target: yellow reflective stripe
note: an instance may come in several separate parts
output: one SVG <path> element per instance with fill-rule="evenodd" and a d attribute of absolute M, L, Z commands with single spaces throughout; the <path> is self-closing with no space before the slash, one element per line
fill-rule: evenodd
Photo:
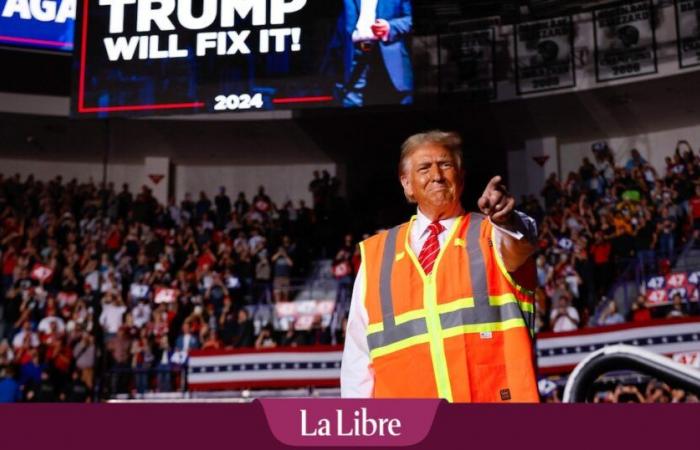
<path fill-rule="evenodd" d="M 430 336 L 427 334 L 421 334 L 423 335 L 414 336 L 392 344 L 382 347 L 377 348 L 371 351 L 370 355 L 372 359 L 405 349 L 415 345 L 426 343 L 430 342 Z"/>
<path fill-rule="evenodd" d="M 504 331 L 515 328 L 522 327 L 527 327 L 523 318 L 516 318 L 501 322 L 478 324 L 464 325 L 444 330 L 442 334 L 443 338 L 447 338 L 457 336 L 463 334 L 478 333 L 492 331 Z"/>
<path fill-rule="evenodd" d="M 414 264 L 415 268 L 421 277 L 424 284 L 427 282 L 427 277 L 415 254 L 410 246 L 409 241 L 409 237 L 411 228 L 417 216 L 413 216 L 410 220 L 409 225 L 406 231 L 405 236 L 405 243 L 404 241 L 405 250 L 413 264 Z M 436 267 L 437 263 L 433 266 Z"/>
<path fill-rule="evenodd" d="M 437 305 L 437 309 L 439 314 L 452 312 L 461 309 L 474 307 L 474 298 L 461 298 L 454 301 L 448 303 L 442 304 Z"/>
<path fill-rule="evenodd" d="M 493 253 L 498 267 L 502 274 L 504 275 L 511 285 L 521 292 L 527 295 L 533 295 L 534 291 L 528 289 L 520 285 L 516 282 L 512 276 L 506 269 L 500 253 L 499 249 L 494 249 Z M 491 241 L 495 244 L 496 241 L 495 236 L 495 227 L 492 226 L 491 235 Z"/>
<path fill-rule="evenodd" d="M 471 334 L 485 332 L 505 331 L 516 328 L 522 327 L 526 327 L 525 321 L 521 318 L 515 318 L 502 322 L 466 325 L 446 329 L 441 331 L 441 338 L 443 339 L 457 336 L 463 334 Z M 383 356 L 418 344 L 431 342 L 430 334 L 422 334 L 382 347 L 377 348 L 369 352 L 372 358 Z"/>
<path fill-rule="evenodd" d="M 489 304 L 493 306 L 500 306 L 511 303 L 517 302 L 517 299 L 514 294 L 510 293 L 497 296 L 489 296 Z"/>
<path fill-rule="evenodd" d="M 525 312 L 532 313 L 534 314 L 534 304 L 532 303 L 519 301 L 518 303 L 521 310 Z"/>
<path fill-rule="evenodd" d="M 489 304 L 492 306 L 502 306 L 506 304 L 517 302 L 521 310 L 525 312 L 534 313 L 534 304 L 520 301 L 512 294 L 505 294 L 500 296 L 489 296 Z M 450 313 L 461 309 L 474 308 L 474 299 L 470 297 L 468 298 L 461 298 L 451 302 L 437 305 L 437 310 L 438 314 Z M 401 314 L 395 318 L 396 324 L 397 325 L 413 320 L 426 317 L 426 309 L 418 309 Z M 368 325 L 367 334 L 371 334 L 383 331 L 383 322 Z"/>
<path fill-rule="evenodd" d="M 442 331 L 439 314 L 437 311 L 437 291 L 434 277 L 432 275 L 436 272 L 433 271 L 428 281 L 424 286 L 424 301 L 427 311 L 427 315 L 426 320 L 428 332 L 430 338 L 431 354 L 438 396 L 452 402 L 453 400 L 444 346 L 444 342 L 441 335 Z"/>
<path fill-rule="evenodd" d="M 431 358 L 439 397 L 444 398 L 451 402 L 453 399 L 449 377 L 443 340 L 441 336 L 442 331 L 437 302 L 436 273 L 440 266 L 440 262 L 449 244 L 460 225 L 462 217 L 458 217 L 452 225 L 446 240 L 437 257 L 430 275 L 426 275 L 416 256 L 410 246 L 409 241 L 410 230 L 417 216 L 413 216 L 409 224 L 405 238 L 405 250 L 423 280 L 423 302 L 426 315 L 426 321 L 431 349 Z"/>
<path fill-rule="evenodd" d="M 376 333 L 381 332 L 384 330 L 382 321 L 381 322 L 373 324 L 369 324 L 367 328 L 367 335 Z"/>
<path fill-rule="evenodd" d="M 521 310 L 525 312 L 534 313 L 534 305 L 528 302 L 520 301 L 512 294 L 508 293 L 500 296 L 489 296 L 489 304 L 493 306 L 501 306 L 510 303 L 517 302 Z"/>
<path fill-rule="evenodd" d="M 398 325 L 412 320 L 421 318 L 425 317 L 425 309 L 418 309 L 401 314 L 395 317 L 395 324 Z"/>

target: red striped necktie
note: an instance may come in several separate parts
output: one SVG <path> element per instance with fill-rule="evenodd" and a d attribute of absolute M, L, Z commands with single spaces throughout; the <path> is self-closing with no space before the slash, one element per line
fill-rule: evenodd
<path fill-rule="evenodd" d="M 440 246 L 438 236 L 445 228 L 437 221 L 432 223 L 428 227 L 429 235 L 421 250 L 418 260 L 427 276 L 432 272 L 434 264 L 440 249 Z"/>

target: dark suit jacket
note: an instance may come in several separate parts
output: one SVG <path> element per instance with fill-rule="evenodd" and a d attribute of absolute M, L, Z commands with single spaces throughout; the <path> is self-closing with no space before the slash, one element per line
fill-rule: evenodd
<path fill-rule="evenodd" d="M 379 41 L 379 45 L 385 66 L 395 87 L 399 91 L 409 91 L 413 89 L 413 74 L 407 42 L 407 38 L 413 27 L 412 22 L 412 11 L 411 0 L 377 0 L 376 18 L 386 20 L 390 25 L 390 33 L 387 42 Z M 343 34 L 344 80 L 346 83 L 350 80 L 354 46 L 352 40 L 352 35 L 360 15 L 361 0 L 344 0 L 344 13 L 341 21 Z"/>

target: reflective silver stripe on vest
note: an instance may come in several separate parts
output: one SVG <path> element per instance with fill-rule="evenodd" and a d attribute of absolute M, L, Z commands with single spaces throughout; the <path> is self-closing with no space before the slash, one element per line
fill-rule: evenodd
<path fill-rule="evenodd" d="M 441 327 L 445 329 L 463 325 L 482 324 L 500 322 L 512 319 L 522 318 L 522 314 L 517 303 L 513 302 L 498 306 L 476 307 L 465 308 L 447 313 L 440 314 Z"/>
<path fill-rule="evenodd" d="M 484 215 L 473 213 L 472 212 L 467 232 L 467 242 L 466 249 L 468 256 L 471 282 L 475 307 L 478 309 L 485 309 L 490 307 L 488 296 L 487 279 L 485 261 L 480 244 L 481 225 L 484 219 Z"/>
<path fill-rule="evenodd" d="M 525 320 L 526 325 L 529 330 L 531 335 L 534 336 L 535 332 L 535 316 L 532 312 L 522 311 L 523 316 Z"/>
<path fill-rule="evenodd" d="M 467 232 L 467 241 L 466 250 L 468 255 L 471 281 L 475 307 L 469 311 L 465 310 L 455 311 L 459 315 L 447 318 L 441 317 L 443 327 L 465 325 L 480 323 L 487 323 L 500 322 L 512 319 L 523 318 L 528 329 L 533 318 L 533 314 L 521 310 L 517 302 L 509 303 L 499 306 L 491 306 L 489 301 L 485 258 L 480 244 L 481 226 L 485 219 L 484 215 L 472 212 Z"/>
<path fill-rule="evenodd" d="M 466 325 L 475 325 L 500 322 L 512 319 L 523 318 L 528 325 L 532 323 L 533 317 L 531 313 L 522 311 L 516 301 L 498 306 L 491 306 L 489 302 L 485 260 L 480 244 L 481 225 L 484 219 L 484 215 L 472 213 L 467 233 L 467 255 L 469 260 L 474 302 L 474 306 L 440 314 L 441 328 L 446 329 Z M 399 226 L 389 229 L 384 246 L 380 276 L 380 302 L 382 310 L 383 331 L 369 334 L 367 338 L 370 351 L 416 336 L 427 334 L 427 323 L 425 317 L 417 318 L 396 326 L 393 304 L 393 296 L 391 286 L 391 278 L 396 252 L 396 243 Z"/>
<path fill-rule="evenodd" d="M 391 283 L 392 270 L 395 258 L 397 233 L 398 235 L 399 225 L 388 231 L 387 237 L 385 241 L 380 276 L 380 300 L 382 311 L 383 326 L 385 331 L 395 326 L 395 318 L 393 304 L 393 297 Z"/>
<path fill-rule="evenodd" d="M 425 318 L 417 318 L 399 325 L 388 328 L 385 327 L 383 331 L 367 335 L 368 345 L 370 350 L 389 345 L 409 338 L 427 333 L 427 324 Z"/>
<path fill-rule="evenodd" d="M 384 246 L 380 276 L 380 301 L 382 312 L 383 332 L 373 333 L 367 336 L 369 349 L 373 349 L 385 346 L 415 336 L 427 333 L 427 325 L 424 318 L 420 318 L 396 325 L 393 304 L 393 296 L 391 286 L 391 278 L 396 251 L 396 242 L 400 226 L 396 226 L 388 231 L 387 237 Z"/>

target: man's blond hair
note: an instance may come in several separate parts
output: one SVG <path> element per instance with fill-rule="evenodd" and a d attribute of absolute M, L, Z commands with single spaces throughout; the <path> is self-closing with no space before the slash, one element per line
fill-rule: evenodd
<path fill-rule="evenodd" d="M 426 132 L 415 134 L 406 139 L 402 145 L 399 164 L 399 175 L 402 175 L 405 171 L 406 162 L 412 153 L 420 147 L 432 145 L 442 147 L 448 150 L 452 156 L 456 164 L 458 171 L 462 172 L 462 164 L 463 158 L 461 145 L 462 145 L 461 137 L 456 132 L 447 132 L 439 130 L 432 130 Z"/>

